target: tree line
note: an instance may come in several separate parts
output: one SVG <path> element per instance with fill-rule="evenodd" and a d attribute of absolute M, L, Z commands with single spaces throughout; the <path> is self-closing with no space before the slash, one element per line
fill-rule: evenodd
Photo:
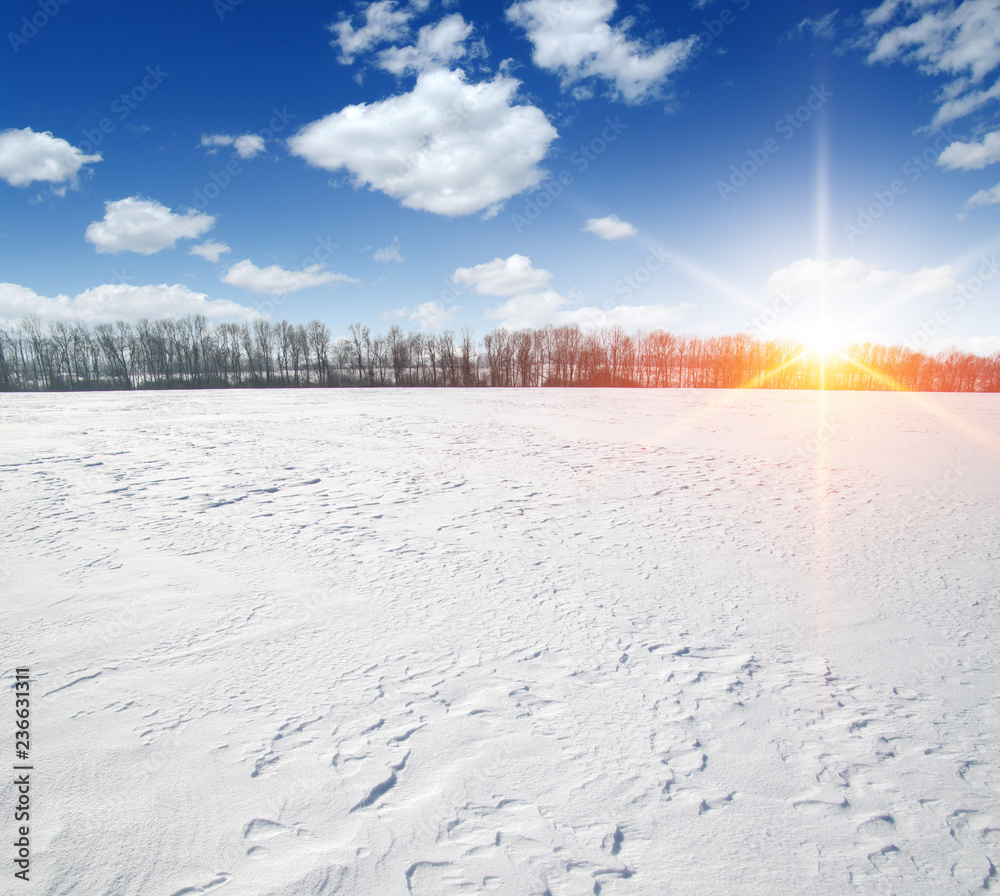
<path fill-rule="evenodd" d="M 988 357 L 953 350 L 932 356 L 904 347 L 864 343 L 822 358 L 792 340 L 762 340 L 747 334 L 703 338 L 654 330 L 629 334 L 621 326 L 585 329 L 575 325 L 516 330 L 496 329 L 476 341 L 470 328 L 436 334 L 405 332 L 395 325 L 385 334 L 373 334 L 367 326 L 352 323 L 346 336 L 335 338 L 324 323 L 293 324 L 259 319 L 249 323 L 211 323 L 202 315 L 93 324 L 60 322 L 46 323 L 32 315 L 12 326 L 0 327 L 0 391 L 49 391 L 176 388 L 405 386 L 410 387 L 529 387 L 754 388 L 1000 392 L 1000 352 Z"/>

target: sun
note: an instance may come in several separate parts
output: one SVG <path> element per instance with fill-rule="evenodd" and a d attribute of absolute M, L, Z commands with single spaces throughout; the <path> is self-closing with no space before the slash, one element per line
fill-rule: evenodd
<path fill-rule="evenodd" d="M 851 341 L 843 328 L 827 320 L 803 329 L 799 334 L 798 338 L 802 345 L 805 353 L 824 360 L 832 356 L 845 353 Z"/>

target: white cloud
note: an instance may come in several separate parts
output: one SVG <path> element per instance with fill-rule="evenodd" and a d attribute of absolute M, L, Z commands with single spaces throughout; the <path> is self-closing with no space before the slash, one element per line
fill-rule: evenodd
<path fill-rule="evenodd" d="M 337 36 L 331 45 L 340 47 L 339 61 L 344 64 L 352 64 L 355 56 L 370 49 L 380 43 L 400 40 L 407 36 L 409 29 L 408 24 L 413 14 L 410 10 L 397 8 L 397 3 L 392 0 L 379 0 L 368 5 L 364 10 L 364 24 L 356 29 L 349 18 L 345 18 L 327 27 Z"/>
<path fill-rule="evenodd" d="M 954 98 L 946 99 L 940 106 L 931 125 L 938 127 L 959 119 L 971 114 L 996 99 L 1000 99 L 1000 78 L 989 88 L 984 90 L 972 89 L 966 89 L 967 81 L 957 82 Z"/>
<path fill-rule="evenodd" d="M 359 281 L 346 275 L 323 271 L 324 265 L 320 264 L 309 265 L 300 271 L 287 270 L 275 264 L 260 269 L 248 259 L 235 263 L 220 279 L 225 283 L 258 293 L 275 296 L 330 283 Z"/>
<path fill-rule="evenodd" d="M 212 135 L 206 134 L 202 134 L 199 146 L 204 147 L 209 147 L 209 154 L 214 154 L 219 146 L 232 146 L 235 138 L 230 135 L 216 134 Z"/>
<path fill-rule="evenodd" d="M 539 67 L 560 74 L 564 89 L 577 85 L 577 95 L 584 96 L 589 92 L 585 82 L 592 78 L 610 83 L 612 94 L 630 103 L 636 103 L 656 97 L 663 89 L 669 77 L 684 66 L 698 43 L 698 37 L 692 36 L 660 46 L 650 46 L 643 41 L 628 38 L 628 21 L 612 27 L 608 23 L 617 8 L 616 0 L 527 0 L 515 4 L 507 10 L 507 19 L 525 30 L 533 46 L 533 60 Z"/>
<path fill-rule="evenodd" d="M 968 199 L 966 204 L 969 206 L 978 206 L 991 205 L 1000 203 L 1000 183 L 991 188 L 980 190 Z"/>
<path fill-rule="evenodd" d="M 845 343 L 877 338 L 880 330 L 898 331 L 898 318 L 903 308 L 915 314 L 931 313 L 957 286 L 957 269 L 948 265 L 908 272 L 895 271 L 853 258 L 825 260 L 806 258 L 773 272 L 767 283 L 767 291 L 776 301 L 781 296 L 781 310 L 768 321 L 766 314 L 759 315 L 761 335 L 767 338 L 791 338 L 812 341 L 822 339 Z"/>
<path fill-rule="evenodd" d="M 178 239 L 196 239 L 209 230 L 215 223 L 214 217 L 190 209 L 183 215 L 173 213 L 170 209 L 155 201 L 135 196 L 116 201 L 105 202 L 105 217 L 100 221 L 94 221 L 87 228 L 85 236 L 95 247 L 98 253 L 116 253 L 128 251 L 149 255 L 174 246 Z"/>
<path fill-rule="evenodd" d="M 995 0 L 965 0 L 956 6 L 947 0 L 924 0 L 909 4 L 906 13 L 910 21 L 891 28 L 879 36 L 869 56 L 871 62 L 909 61 L 920 66 L 923 71 L 933 74 L 959 75 L 967 72 L 977 83 L 1000 63 L 1000 8 Z M 891 16 L 901 4 L 888 8 L 884 5 L 874 12 L 881 13 L 882 21 L 867 19 L 872 25 L 883 24 L 886 15 Z"/>
<path fill-rule="evenodd" d="M 937 164 L 949 169 L 960 169 L 971 170 L 980 169 L 990 164 L 1000 161 L 1000 129 L 987 134 L 981 143 L 968 143 L 957 141 L 949 145 L 941 154 L 938 159 Z"/>
<path fill-rule="evenodd" d="M 4 130 L 0 135 L 0 176 L 12 186 L 24 187 L 36 181 L 58 184 L 75 185 L 82 167 L 103 160 L 100 153 L 88 155 L 61 138 L 57 138 L 50 132 L 35 132 L 30 128 Z M 65 190 L 55 190 L 61 194 Z"/>
<path fill-rule="evenodd" d="M 119 319 L 133 321 L 145 317 L 151 319 L 201 314 L 213 320 L 249 320 L 263 316 L 257 311 L 227 300 L 211 300 L 205 294 L 194 292 L 182 285 L 157 285 L 103 284 L 84 291 L 73 298 L 63 295 L 43 297 L 26 287 L 10 283 L 0 283 L 0 319 L 14 321 L 32 313 L 47 321 L 111 322 Z"/>
<path fill-rule="evenodd" d="M 259 135 L 245 134 L 235 138 L 234 143 L 234 147 L 239 156 L 244 159 L 251 159 L 260 153 L 265 152 L 265 143 L 264 138 Z"/>
<path fill-rule="evenodd" d="M 189 254 L 195 255 L 201 257 L 209 262 L 216 263 L 220 260 L 221 255 L 229 252 L 230 248 L 227 244 L 210 240 L 202 244 L 196 245 L 189 250 Z"/>
<path fill-rule="evenodd" d="M 402 262 L 405 260 L 400 251 L 400 246 L 398 237 L 394 237 L 391 245 L 376 250 L 373 257 L 376 262 Z"/>
<path fill-rule="evenodd" d="M 419 72 L 437 67 L 447 67 L 450 62 L 464 56 L 467 51 L 464 43 L 472 31 L 472 26 L 466 23 L 461 14 L 455 13 L 434 24 L 425 26 L 420 29 L 416 46 L 392 47 L 382 51 L 378 58 L 380 67 L 400 76 L 407 72 Z"/>
<path fill-rule="evenodd" d="M 630 333 L 638 330 L 667 329 L 676 326 L 697 309 L 696 305 L 689 303 L 667 306 L 660 302 L 646 305 L 620 305 L 607 310 L 594 307 L 586 307 L 569 311 L 563 313 L 561 322 L 595 326 L 601 328 L 618 325 Z"/>
<path fill-rule="evenodd" d="M 799 298 L 814 298 L 826 294 L 832 310 L 836 308 L 836 303 L 855 298 L 863 298 L 867 301 L 877 298 L 902 300 L 929 295 L 944 295 L 956 287 L 956 269 L 949 265 L 921 269 L 912 273 L 892 271 L 854 258 L 825 260 L 806 258 L 773 272 L 767 282 L 768 293 L 773 296 L 784 295 Z"/>
<path fill-rule="evenodd" d="M 583 229 L 588 232 L 592 233 L 603 239 L 613 241 L 636 235 L 637 231 L 635 227 L 629 223 L 621 220 L 617 215 L 613 214 L 602 218 L 591 218 L 587 220 Z"/>
<path fill-rule="evenodd" d="M 1000 336 L 994 335 L 992 336 L 970 337 L 964 340 L 958 347 L 963 350 L 982 356 L 992 356 L 1000 351 Z"/>
<path fill-rule="evenodd" d="M 246 134 L 238 136 L 216 134 L 214 135 L 202 135 L 200 145 L 204 147 L 214 147 L 209 150 L 210 154 L 215 152 L 215 147 L 226 146 L 232 146 L 242 159 L 251 159 L 261 153 L 266 151 L 264 138 L 260 135 Z"/>
<path fill-rule="evenodd" d="M 1000 78 L 986 78 L 1000 66 L 1000 0 L 964 0 L 956 5 L 948 0 L 885 0 L 880 6 L 868 12 L 864 20 L 868 30 L 861 39 L 870 49 L 867 61 L 888 63 L 903 61 L 917 65 L 923 73 L 949 78 L 936 97 L 939 105 L 932 122 L 933 127 L 938 128 L 971 115 L 1000 99 Z M 994 129 L 979 141 L 954 141 L 940 154 L 937 164 L 947 169 L 977 170 L 1000 160 L 1000 133 L 994 120 Z M 1000 185 L 977 192 L 967 200 L 966 206 L 991 205 L 1000 202 Z M 892 20 L 900 23 L 887 28 Z"/>
<path fill-rule="evenodd" d="M 444 326 L 459 309 L 457 305 L 447 308 L 435 301 L 431 301 L 410 307 L 405 307 L 389 311 L 382 315 L 383 319 L 404 318 L 419 326 L 421 330 L 438 329 Z"/>
<path fill-rule="evenodd" d="M 486 309 L 485 317 L 501 320 L 500 326 L 510 330 L 541 327 L 550 322 L 555 323 L 560 309 L 568 300 L 553 290 L 547 290 L 539 293 L 519 295 L 494 308 Z"/>
<path fill-rule="evenodd" d="M 885 0 L 877 7 L 866 11 L 864 15 L 864 23 L 868 26 L 880 26 L 885 24 L 890 21 L 896 10 L 905 0 Z"/>
<path fill-rule="evenodd" d="M 939 93 L 940 105 L 932 123 L 936 127 L 963 117 L 1000 97 L 1000 79 L 985 89 L 981 83 L 1000 63 L 1000 4 L 995 0 L 964 0 L 956 5 L 949 0 L 887 0 L 866 15 L 867 30 L 859 40 L 869 48 L 868 61 L 888 63 L 902 61 L 916 65 L 925 74 L 944 76 L 952 79 Z M 900 23 L 886 29 L 887 23 L 895 19 Z"/>
<path fill-rule="evenodd" d="M 487 216 L 497 212 L 505 200 L 540 183 L 546 174 L 537 166 L 558 134 L 540 109 L 530 105 L 511 105 L 520 82 L 501 75 L 487 82 L 469 84 L 461 71 L 434 70 L 421 73 L 412 92 L 374 103 L 352 105 L 305 126 L 288 141 L 291 152 L 315 166 L 334 171 L 345 168 L 353 174 L 355 185 L 365 184 L 400 201 L 403 206 L 450 216 L 486 211 Z"/>
<path fill-rule="evenodd" d="M 675 326 L 695 311 L 697 306 L 687 303 L 670 306 L 659 303 L 644 305 L 619 305 L 607 310 L 592 305 L 573 309 L 564 308 L 569 300 L 553 290 L 546 290 L 538 293 L 517 295 L 504 303 L 485 312 L 485 317 L 501 320 L 500 326 L 510 330 L 543 327 L 548 324 L 561 325 L 577 325 L 584 329 L 602 329 L 618 325 L 631 332 L 643 329 L 667 328 Z"/>
<path fill-rule="evenodd" d="M 839 8 L 818 19 L 807 17 L 800 21 L 786 36 L 790 38 L 804 38 L 808 36 L 831 39 L 836 35 L 836 27 L 834 20 L 839 12 Z"/>
<path fill-rule="evenodd" d="M 549 271 L 533 268 L 530 258 L 519 254 L 515 254 L 506 259 L 497 258 L 490 262 L 467 268 L 457 268 L 451 278 L 456 285 L 472 287 L 481 295 L 498 296 L 508 296 L 540 290 L 546 287 L 552 276 Z"/>

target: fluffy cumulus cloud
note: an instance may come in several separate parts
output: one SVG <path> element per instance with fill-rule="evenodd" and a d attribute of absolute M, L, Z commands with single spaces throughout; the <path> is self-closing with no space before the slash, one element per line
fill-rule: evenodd
<path fill-rule="evenodd" d="M 486 311 L 486 317 L 500 321 L 500 326 L 510 330 L 543 327 L 547 325 L 576 325 L 585 330 L 600 330 L 617 325 L 629 332 L 675 327 L 695 311 L 697 306 L 687 303 L 669 306 L 662 303 L 654 303 L 643 305 L 620 305 L 607 308 L 585 306 L 573 309 L 566 307 L 570 300 L 553 290 L 545 290 L 538 293 L 515 296 L 502 304 Z"/>
<path fill-rule="evenodd" d="M 654 98 L 661 93 L 670 76 L 686 64 L 696 47 L 699 38 L 692 36 L 663 45 L 653 46 L 628 36 L 627 23 L 609 24 L 617 6 L 616 0 L 579 0 L 569 3 L 564 0 L 527 0 L 513 4 L 507 11 L 507 18 L 525 31 L 533 47 L 533 60 L 536 65 L 559 75 L 565 88 L 573 88 L 577 96 L 586 96 L 591 92 L 587 83 L 596 80 L 608 83 L 612 94 L 631 104 Z"/>
<path fill-rule="evenodd" d="M 615 214 L 600 218 L 591 218 L 586 221 L 583 229 L 605 240 L 614 241 L 633 236 L 637 233 L 636 228 L 628 222 L 623 221 Z"/>
<path fill-rule="evenodd" d="M 943 151 L 938 159 L 938 164 L 949 169 L 963 169 L 967 170 L 980 169 L 986 166 L 1000 161 L 1000 130 L 986 134 L 981 142 L 966 142 L 956 141 L 951 144 Z"/>
<path fill-rule="evenodd" d="M 909 345 L 924 350 L 929 346 L 927 326 L 943 308 L 949 308 L 960 296 L 963 303 L 995 275 L 998 269 L 995 256 L 989 259 L 983 258 L 966 268 L 944 265 L 912 271 L 897 271 L 853 258 L 828 260 L 805 258 L 772 273 L 767 285 L 773 301 L 755 317 L 752 329 L 767 338 L 789 338 L 811 343 L 842 345 L 867 341 L 889 344 L 899 338 L 899 321 L 909 317 L 914 327 Z M 952 341 L 938 343 L 931 339 L 932 351 L 947 347 Z"/>
<path fill-rule="evenodd" d="M 563 315 L 564 321 L 577 323 L 582 326 L 588 324 L 603 328 L 617 325 L 631 333 L 639 330 L 666 329 L 675 327 L 689 317 L 698 308 L 694 304 L 682 302 L 676 305 L 666 305 L 662 303 L 655 303 L 644 305 L 618 305 L 605 310 L 592 307 L 586 307 L 565 312 Z"/>
<path fill-rule="evenodd" d="M 195 292 L 182 285 L 157 285 L 105 284 L 91 288 L 71 298 L 65 295 L 45 298 L 27 287 L 3 282 L 0 286 L 0 319 L 16 321 L 30 314 L 47 321 L 111 322 L 117 320 L 135 321 L 142 318 L 151 319 L 201 314 L 212 320 L 251 320 L 262 316 L 257 311 L 227 300 L 212 300 L 202 293 Z"/>
<path fill-rule="evenodd" d="M 179 239 L 197 239 L 214 226 L 215 217 L 190 209 L 183 214 L 177 214 L 156 201 L 135 196 L 120 200 L 105 202 L 105 217 L 88 225 L 85 235 L 99 253 L 118 253 L 126 251 L 149 255 L 174 246 Z"/>
<path fill-rule="evenodd" d="M 351 64 L 356 56 L 367 51 L 381 43 L 398 41 L 409 35 L 409 22 L 413 15 L 413 10 L 406 8 L 400 8 L 394 0 L 377 0 L 364 8 L 363 23 L 356 27 L 351 18 L 346 16 L 336 23 L 329 25 L 329 29 L 336 37 L 330 44 L 340 49 L 340 63 Z"/>
<path fill-rule="evenodd" d="M 342 282 L 357 282 L 353 277 L 323 270 L 324 265 L 320 264 L 309 265 L 299 271 L 285 269 L 275 264 L 260 269 L 248 259 L 233 264 L 220 279 L 227 284 L 239 287 L 255 293 L 277 296 L 321 285 Z"/>
<path fill-rule="evenodd" d="M 456 285 L 474 288 L 480 295 L 499 296 L 508 296 L 540 290 L 546 287 L 552 276 L 549 271 L 533 268 L 530 258 L 519 254 L 515 254 L 506 259 L 497 258 L 489 262 L 472 267 L 456 269 L 451 279 Z"/>
<path fill-rule="evenodd" d="M 867 300 L 878 298 L 902 300 L 924 296 L 945 295 L 956 287 L 956 269 L 949 265 L 921 269 L 912 273 L 889 270 L 854 258 L 825 260 L 806 258 L 773 272 L 767 283 L 769 295 L 799 298 L 811 298 L 826 295 L 831 302 L 842 302 L 847 299 L 863 297 Z"/>
<path fill-rule="evenodd" d="M 85 166 L 101 161 L 102 157 L 99 153 L 87 155 L 63 139 L 56 137 L 50 132 L 36 132 L 29 128 L 4 130 L 0 135 L 0 176 L 14 187 L 25 187 L 34 182 L 44 182 L 63 186 L 54 188 L 60 195 L 65 192 L 65 185 L 75 185 L 81 170 Z"/>
<path fill-rule="evenodd" d="M 592 329 L 619 324 L 629 330 L 673 326 L 684 318 L 695 306 L 685 304 L 670 306 L 657 303 L 645 305 L 621 305 L 609 308 L 589 306 L 570 308 L 571 300 L 547 286 L 553 275 L 547 270 L 534 268 L 529 257 L 515 254 L 505 259 L 500 258 L 472 267 L 457 269 L 451 279 L 456 285 L 474 288 L 480 295 L 510 297 L 501 304 L 484 311 L 486 318 L 500 321 L 500 326 L 510 330 L 543 327 L 548 324 L 579 326 Z"/>
<path fill-rule="evenodd" d="M 832 342 L 846 344 L 863 340 L 886 341 L 877 327 L 892 327 L 891 320 L 905 307 L 917 315 L 936 306 L 957 287 L 957 270 L 949 265 L 908 272 L 893 271 L 855 258 L 824 259 L 805 258 L 772 273 L 766 286 L 773 299 L 772 309 L 781 307 L 780 313 L 764 314 L 759 318 L 763 333 L 768 338 L 788 337 L 813 342 Z"/>
<path fill-rule="evenodd" d="M 230 248 L 227 244 L 210 240 L 204 243 L 194 246 L 189 250 L 189 254 L 195 255 L 213 263 L 217 263 L 220 259 L 221 255 L 229 252 Z"/>
<path fill-rule="evenodd" d="M 382 315 L 385 320 L 404 318 L 418 326 L 421 331 L 440 329 L 445 326 L 459 309 L 457 305 L 446 307 L 437 301 L 429 301 L 415 306 L 396 309 L 387 312 Z"/>
<path fill-rule="evenodd" d="M 486 310 L 485 317 L 500 320 L 500 326 L 510 330 L 541 327 L 548 323 L 555 323 L 561 309 L 569 300 L 553 290 L 545 290 L 538 293 L 517 295 L 498 306 Z"/>
<path fill-rule="evenodd" d="M 261 135 L 247 134 L 236 136 L 222 134 L 206 135 L 201 136 L 200 146 L 209 148 L 210 153 L 215 152 L 218 147 L 233 147 L 240 158 L 248 160 L 266 151 L 265 141 Z"/>
<path fill-rule="evenodd" d="M 446 66 L 467 54 L 465 43 L 472 31 L 472 26 L 467 23 L 460 14 L 456 13 L 443 18 L 440 22 L 422 27 L 415 46 L 393 47 L 381 51 L 378 57 L 378 64 L 384 69 L 398 75 Z"/>
<path fill-rule="evenodd" d="M 307 125 L 287 141 L 291 152 L 313 165 L 330 171 L 349 170 L 357 186 L 366 185 L 400 201 L 403 206 L 449 216 L 483 212 L 494 215 L 508 198 L 538 185 L 546 175 L 539 165 L 558 133 L 538 107 L 513 104 L 519 81 L 501 75 L 488 82 L 468 83 L 462 71 L 437 70 L 421 72 L 412 91 L 376 103 L 352 105 Z"/>

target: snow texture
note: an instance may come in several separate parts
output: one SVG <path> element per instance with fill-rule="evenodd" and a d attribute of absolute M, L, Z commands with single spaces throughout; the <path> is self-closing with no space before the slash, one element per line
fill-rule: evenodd
<path fill-rule="evenodd" d="M 996 888 L 1000 846 L 1000 681 L 997 644 L 1000 407 L 995 396 L 788 392 L 521 390 L 326 390 L 0 396 L 0 483 L 3 495 L 0 624 L 5 682 L 19 665 L 33 668 L 33 894 L 316 896 L 323 894 L 574 896 L 786 894 L 970 894 Z M 0 788 L 3 807 L 15 799 L 9 777 Z"/>

